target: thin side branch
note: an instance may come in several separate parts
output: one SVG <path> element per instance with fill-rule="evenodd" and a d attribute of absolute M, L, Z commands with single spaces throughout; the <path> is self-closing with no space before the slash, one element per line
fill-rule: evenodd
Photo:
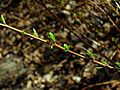
<path fill-rule="evenodd" d="M 112 65 L 114 66 L 114 62 L 112 61 L 98 50 L 94 48 L 87 42 L 82 38 L 81 37 L 81 36 L 74 32 L 75 31 L 71 29 L 73 28 L 71 28 L 65 23 L 56 15 L 52 12 L 51 11 L 46 5 L 45 1 L 43 0 L 37 0 L 38 3 L 42 5 L 45 9 L 49 11 L 52 16 L 53 14 L 53 17 L 57 20 L 71 32 L 78 38 L 80 39 L 78 40 L 80 40 L 86 45 L 90 47 L 95 51 L 108 60 L 111 64 Z M 40 1 L 41 1 L 41 2 L 40 3 Z"/>
<path fill-rule="evenodd" d="M 7 28 L 8 28 L 21 34 L 25 34 L 24 35 L 37 40 L 42 42 L 47 43 L 50 45 L 51 45 L 51 42 L 51 41 L 44 39 L 38 37 L 23 31 L 23 30 L 18 29 L 13 27 L 6 24 L 4 24 L 0 23 L 0 26 Z M 101 66 L 106 67 L 112 69 L 116 69 L 108 65 L 103 64 L 100 62 L 92 59 L 92 63 L 93 62 L 100 65 Z M 87 58 L 85 56 L 77 53 L 73 51 L 69 50 L 68 52 L 74 55 L 78 56 L 82 58 Z M 65 50 L 64 47 L 63 47 L 58 44 L 54 42 L 53 41 L 52 45 L 56 47 L 57 48 L 62 49 L 60 50 Z M 90 59 L 89 58 L 89 60 L 90 60 Z"/>
<path fill-rule="evenodd" d="M 1 26 L 8 28 L 21 34 L 23 34 L 30 37 L 31 38 L 32 38 L 45 43 L 51 44 L 51 42 L 48 40 L 43 39 L 35 36 L 26 32 L 25 32 L 22 30 L 9 26 L 10 25 L 0 23 L 0 27 Z M 69 50 L 68 52 L 77 56 L 82 57 L 80 58 L 84 58 L 86 57 L 73 51 Z M 61 46 L 56 43 L 52 43 L 53 47 L 54 46 L 60 49 L 64 50 L 64 47 Z"/>
<path fill-rule="evenodd" d="M 91 85 L 88 86 L 82 89 L 83 90 L 87 90 L 94 87 L 105 85 L 111 84 L 115 83 L 120 84 L 120 81 L 116 80 L 112 80 L 110 81 L 109 81 L 98 83 Z"/>

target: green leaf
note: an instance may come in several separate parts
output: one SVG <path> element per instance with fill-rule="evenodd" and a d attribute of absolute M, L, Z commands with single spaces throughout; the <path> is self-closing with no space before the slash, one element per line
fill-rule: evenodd
<path fill-rule="evenodd" d="M 118 65 L 116 66 L 120 68 L 120 62 L 116 61 L 118 62 L 115 62 L 115 64 Z"/>
<path fill-rule="evenodd" d="M 92 51 L 88 50 L 87 51 L 87 56 L 88 54 L 89 58 L 92 58 L 94 54 L 93 53 Z"/>
<path fill-rule="evenodd" d="M 1 15 L 1 19 L 3 24 L 6 24 L 5 19 L 3 15 Z"/>
<path fill-rule="evenodd" d="M 65 52 L 69 51 L 69 47 L 70 48 L 67 44 L 64 44 L 64 50 Z"/>
<path fill-rule="evenodd" d="M 38 35 L 37 31 L 33 28 L 33 35 L 37 37 L 38 37 Z"/>
<path fill-rule="evenodd" d="M 24 34 L 25 34 L 25 31 L 23 29 L 21 33 Z"/>
<path fill-rule="evenodd" d="M 49 32 L 49 38 L 52 39 L 50 40 L 54 42 L 55 40 L 55 35 L 51 32 Z"/>

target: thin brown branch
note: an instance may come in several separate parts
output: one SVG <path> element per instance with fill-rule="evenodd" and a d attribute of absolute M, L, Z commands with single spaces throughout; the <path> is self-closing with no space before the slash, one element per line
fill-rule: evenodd
<path fill-rule="evenodd" d="M 99 6 L 94 2 L 90 0 L 89 1 L 94 5 L 106 15 L 107 15 L 107 16 L 110 21 L 115 27 L 119 33 L 120 36 L 120 30 L 111 18 L 106 12 L 106 11 Z"/>
<path fill-rule="evenodd" d="M 49 8 L 48 9 L 44 1 L 45 0 L 37 0 L 38 3 L 39 1 L 40 5 L 41 3 L 43 7 L 51 13 L 52 16 L 53 14 L 53 17 L 57 20 L 71 32 L 78 38 L 80 39 L 78 40 L 80 40 L 86 45 L 89 47 L 90 47 L 95 51 L 105 58 L 113 65 L 114 65 L 113 61 L 112 61 L 107 57 L 99 51 L 91 46 L 90 44 L 81 37 L 82 35 L 81 36 L 74 32 L 75 31 L 71 29 L 73 28 L 71 28 L 65 23 L 63 22 L 65 21 L 63 21 L 56 15 L 52 12 L 51 11 Z M 41 1 L 41 2 L 40 3 L 40 1 Z"/>
<path fill-rule="evenodd" d="M 23 30 L 18 29 L 13 27 L 6 24 L 4 24 L 0 23 L 0 26 L 11 29 L 12 30 L 21 34 L 25 34 L 24 35 L 34 39 L 42 42 L 47 43 L 50 45 L 51 45 L 51 43 L 49 40 L 46 40 L 33 35 L 23 31 Z M 94 60 L 91 61 L 93 62 L 100 65 L 101 66 L 106 67 L 112 69 L 116 69 L 108 65 L 103 64 L 98 61 Z M 69 50 L 68 52 L 74 55 L 78 56 L 82 58 L 86 58 L 87 59 L 84 55 L 79 54 L 73 51 Z M 56 47 L 57 48 L 62 49 L 60 50 L 65 50 L 64 47 L 63 47 L 58 44 L 54 42 L 53 41 L 52 45 Z M 90 60 L 90 59 L 89 58 L 89 60 Z"/>
<path fill-rule="evenodd" d="M 104 64 L 94 59 L 93 58 L 93 62 L 100 65 L 104 67 L 109 67 L 107 68 L 113 69 L 113 67 L 107 64 Z"/>
<path fill-rule="evenodd" d="M 82 89 L 83 90 L 88 90 L 90 88 L 97 87 L 98 86 L 111 84 L 115 83 L 120 84 L 120 81 L 116 80 L 113 80 L 109 81 L 98 83 L 91 85 L 88 86 Z"/>
<path fill-rule="evenodd" d="M 26 32 L 25 32 L 22 30 L 20 30 L 16 28 L 9 26 L 10 25 L 0 23 L 0 27 L 1 26 L 8 28 L 21 34 L 23 34 L 30 37 L 31 38 L 32 38 L 45 43 L 51 44 L 51 42 L 48 40 L 43 39 L 35 36 Z M 82 57 L 80 58 L 84 58 L 86 57 L 73 51 L 69 50 L 68 52 L 77 56 Z M 56 43 L 52 43 L 53 47 L 54 46 L 60 49 L 64 50 L 64 47 L 61 46 Z"/>
<path fill-rule="evenodd" d="M 71 52 L 70 53 L 80 57 L 84 58 L 86 57 L 82 55 L 74 52 L 70 50 L 67 52 Z M 56 43 L 52 44 L 56 47 L 61 49 L 64 50 L 64 48 Z"/>
<path fill-rule="evenodd" d="M 1 26 L 8 28 L 17 32 L 21 34 L 24 33 L 24 35 L 28 36 L 37 40 L 47 43 L 49 41 L 35 36 L 23 31 L 24 30 L 20 30 L 16 28 L 9 26 L 10 25 L 0 23 L 0 27 Z"/>

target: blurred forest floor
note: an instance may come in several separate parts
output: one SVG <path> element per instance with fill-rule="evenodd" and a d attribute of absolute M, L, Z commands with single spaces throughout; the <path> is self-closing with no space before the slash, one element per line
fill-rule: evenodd
<path fill-rule="evenodd" d="M 20 34 L 11 30 L 0 26 L 0 90 L 98 90 L 96 89 L 103 90 L 120 90 L 120 74 L 119 70 L 120 66 L 120 9 L 120 1 L 118 0 L 57 0 L 0 0 L 0 15 L 4 16 L 7 24 L 14 27 L 32 34 L 32 30 L 34 27 L 37 31 L 40 38 L 48 39 L 48 32 L 53 32 L 56 37 L 56 42 L 62 45 L 66 43 L 70 45 L 70 49 L 80 54 L 87 56 L 86 50 L 91 50 L 94 54 L 93 59 L 94 59 L 103 64 L 118 68 L 116 69 L 108 68 L 95 63 L 91 60 L 84 59 L 79 57 L 63 51 L 57 48 L 50 49 L 50 45 L 41 42 Z M 75 32 L 80 38 L 76 37 L 76 35 L 72 33 Z M 68 30 L 71 29 L 72 31 Z"/>

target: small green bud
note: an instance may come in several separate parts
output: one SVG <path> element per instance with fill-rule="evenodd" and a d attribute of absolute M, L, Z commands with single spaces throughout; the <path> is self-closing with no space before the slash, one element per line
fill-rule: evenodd
<path fill-rule="evenodd" d="M 21 33 L 24 34 L 25 34 L 25 31 L 23 29 Z"/>
<path fill-rule="evenodd" d="M 89 58 L 92 58 L 94 54 L 93 53 L 92 51 L 88 50 L 87 51 L 87 56 L 88 54 Z"/>
<path fill-rule="evenodd" d="M 1 20 L 3 24 L 6 24 L 5 19 L 3 15 L 1 15 Z"/>
<path fill-rule="evenodd" d="M 38 35 L 37 31 L 33 28 L 33 35 L 37 37 L 38 37 Z"/>
<path fill-rule="evenodd" d="M 65 52 L 69 51 L 69 47 L 70 48 L 67 44 L 64 44 L 64 50 Z"/>
<path fill-rule="evenodd" d="M 55 40 L 55 35 L 51 32 L 49 32 L 49 38 L 52 39 L 50 40 L 54 42 Z"/>

